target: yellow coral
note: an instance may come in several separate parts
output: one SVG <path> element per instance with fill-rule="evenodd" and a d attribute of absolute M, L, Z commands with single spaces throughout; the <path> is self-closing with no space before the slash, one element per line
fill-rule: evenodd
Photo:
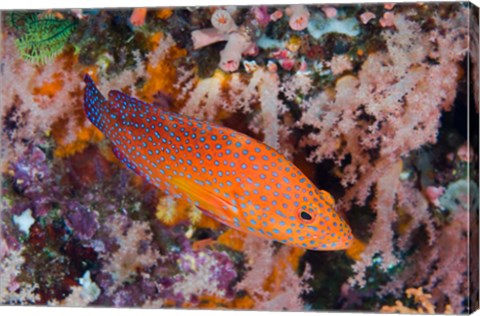
<path fill-rule="evenodd" d="M 294 35 L 294 36 L 291 37 L 287 43 L 286 46 L 287 49 L 293 52 L 297 52 L 299 49 L 302 43 L 302 39 L 299 37 Z"/>
<path fill-rule="evenodd" d="M 172 197 L 166 196 L 160 198 L 156 208 L 156 217 L 163 223 L 170 226 L 174 226 L 180 222 L 189 220 L 195 227 L 202 228 L 218 229 L 221 224 L 217 221 L 206 216 L 197 208 L 192 207 L 188 202 L 182 199 L 174 201 Z"/>
<path fill-rule="evenodd" d="M 193 205 L 188 213 L 189 217 L 190 220 L 192 224 L 200 223 L 199 222 L 202 217 L 202 212 L 194 205 Z"/>
<path fill-rule="evenodd" d="M 184 205 L 181 205 L 181 203 L 177 203 L 171 196 L 165 196 L 160 198 L 156 208 L 156 218 L 162 222 L 167 225 L 174 225 L 180 220 L 185 218 Z"/>
<path fill-rule="evenodd" d="M 423 287 L 416 288 L 408 288 L 405 292 L 408 298 L 414 297 L 414 301 L 417 305 L 416 309 L 404 306 L 402 302 L 398 300 L 396 301 L 394 306 L 383 306 L 380 310 L 381 312 L 390 313 L 420 314 L 432 314 L 439 313 L 431 301 L 431 294 L 425 293 L 423 291 Z M 451 305 L 447 304 L 444 309 L 444 314 L 453 314 L 453 309 L 452 311 Z"/>

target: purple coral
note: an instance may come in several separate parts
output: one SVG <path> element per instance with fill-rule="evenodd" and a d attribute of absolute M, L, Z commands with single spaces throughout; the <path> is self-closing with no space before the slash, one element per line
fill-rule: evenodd
<path fill-rule="evenodd" d="M 233 263 L 229 257 L 225 253 L 209 251 L 195 251 L 182 254 L 179 259 L 179 267 L 182 273 L 177 275 L 175 284 L 173 286 L 174 293 L 182 295 L 186 300 L 191 300 L 197 298 L 201 295 L 215 295 L 225 297 L 232 297 L 232 282 L 238 276 Z"/>
<path fill-rule="evenodd" d="M 91 239 L 94 235 L 99 226 L 98 219 L 97 221 L 98 214 L 94 211 L 90 210 L 88 207 L 81 205 L 77 202 L 70 202 L 69 205 L 69 209 L 66 215 L 66 222 L 68 226 L 72 229 L 74 235 L 80 239 L 85 240 Z"/>
<path fill-rule="evenodd" d="M 259 6 L 253 8 L 252 11 L 255 17 L 255 19 L 261 28 L 262 27 L 266 27 L 271 20 L 271 17 L 269 13 L 268 15 L 268 7 L 266 6 Z"/>
<path fill-rule="evenodd" d="M 36 146 L 31 146 L 25 155 L 20 158 L 16 163 L 12 163 L 10 167 L 11 173 L 16 190 L 28 199 L 12 208 L 12 213 L 18 215 L 28 208 L 32 209 L 35 217 L 40 216 L 44 216 L 50 209 L 50 204 L 54 194 L 55 188 L 50 186 L 52 183 L 52 177 L 48 163 L 44 152 Z"/>

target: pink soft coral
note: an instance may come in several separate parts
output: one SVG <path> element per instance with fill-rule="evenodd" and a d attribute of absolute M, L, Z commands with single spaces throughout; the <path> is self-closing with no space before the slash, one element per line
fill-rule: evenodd
<path fill-rule="evenodd" d="M 404 251 L 408 247 L 409 233 L 423 224 L 427 229 L 430 244 L 436 236 L 424 194 L 407 181 L 399 181 L 402 169 L 395 167 L 405 156 L 427 144 L 436 142 L 442 111 L 449 111 L 452 107 L 457 89 L 460 62 L 465 58 L 468 42 L 465 21 L 466 11 L 461 11 L 447 21 L 436 17 L 437 28 L 428 32 L 423 31 L 419 25 L 400 14 L 393 14 L 392 22 L 397 30 L 385 30 L 382 34 L 386 42 L 387 50 L 369 55 L 356 76 L 346 75 L 337 80 L 334 92 L 324 92 L 304 102 L 307 106 L 301 121 L 317 130 L 301 140 L 303 145 L 314 147 L 310 159 L 316 163 L 330 158 L 339 166 L 341 183 L 347 190 L 339 202 L 340 209 L 348 211 L 353 203 L 363 206 L 374 193 L 373 207 L 378 217 L 372 228 L 373 234 L 361 259 L 355 265 L 356 277 L 351 279 L 352 284 L 365 285 L 364 273 L 367 266 L 371 265 L 375 255 L 381 255 L 381 268 L 386 269 L 389 264 L 395 264 L 397 259 L 393 249 L 394 244 Z M 399 240 L 395 242 L 391 233 L 391 225 L 396 222 L 396 205 L 414 219 Z M 426 62 L 426 56 L 436 56 L 436 63 Z"/>
<path fill-rule="evenodd" d="M 226 46 L 220 53 L 220 63 L 219 65 L 221 69 L 228 72 L 232 72 L 237 70 L 239 66 L 242 55 L 246 51 L 250 50 L 252 44 L 250 39 L 246 36 L 240 33 L 233 33 L 229 35 Z"/>
<path fill-rule="evenodd" d="M 206 29 L 196 30 L 192 32 L 191 37 L 193 42 L 194 48 L 195 49 L 199 49 L 217 42 L 224 41 L 228 40 L 228 34 L 223 33 L 214 28 L 208 28 Z"/>

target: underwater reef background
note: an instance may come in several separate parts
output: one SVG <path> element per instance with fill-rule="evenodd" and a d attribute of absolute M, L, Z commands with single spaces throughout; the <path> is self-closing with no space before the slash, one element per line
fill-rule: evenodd
<path fill-rule="evenodd" d="M 260 310 L 344 310 L 435 313 L 466 313 L 478 308 L 478 90 L 472 82 L 478 83 L 478 9 L 465 2 L 449 3 L 198 7 L 119 10 L 99 9 L 1 12 L 1 166 L 0 304 L 91 306 L 255 309 Z M 190 209 L 189 205 L 177 203 L 126 168 L 113 154 L 110 142 L 86 119 L 83 109 L 83 77 L 87 73 L 94 78 L 103 94 L 114 88 L 168 110 L 229 127 L 266 143 L 286 156 L 321 189 L 331 192 L 357 240 L 347 251 L 322 252 L 299 249 L 240 233 Z"/>

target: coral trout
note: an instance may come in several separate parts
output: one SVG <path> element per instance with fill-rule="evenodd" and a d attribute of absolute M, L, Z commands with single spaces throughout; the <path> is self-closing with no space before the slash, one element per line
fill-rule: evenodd
<path fill-rule="evenodd" d="M 110 91 L 107 101 L 98 90 L 91 78 L 87 75 L 85 81 L 84 109 L 89 120 L 112 141 L 114 154 L 129 168 L 166 193 L 178 199 L 185 199 L 207 215 L 237 230 L 293 246 L 314 250 L 338 250 L 348 248 L 353 240 L 350 228 L 336 212 L 332 196 L 327 192 L 316 188 L 298 168 L 276 151 L 261 142 L 233 130 L 189 117 L 163 111 L 158 107 L 141 101 L 117 91 Z"/>

